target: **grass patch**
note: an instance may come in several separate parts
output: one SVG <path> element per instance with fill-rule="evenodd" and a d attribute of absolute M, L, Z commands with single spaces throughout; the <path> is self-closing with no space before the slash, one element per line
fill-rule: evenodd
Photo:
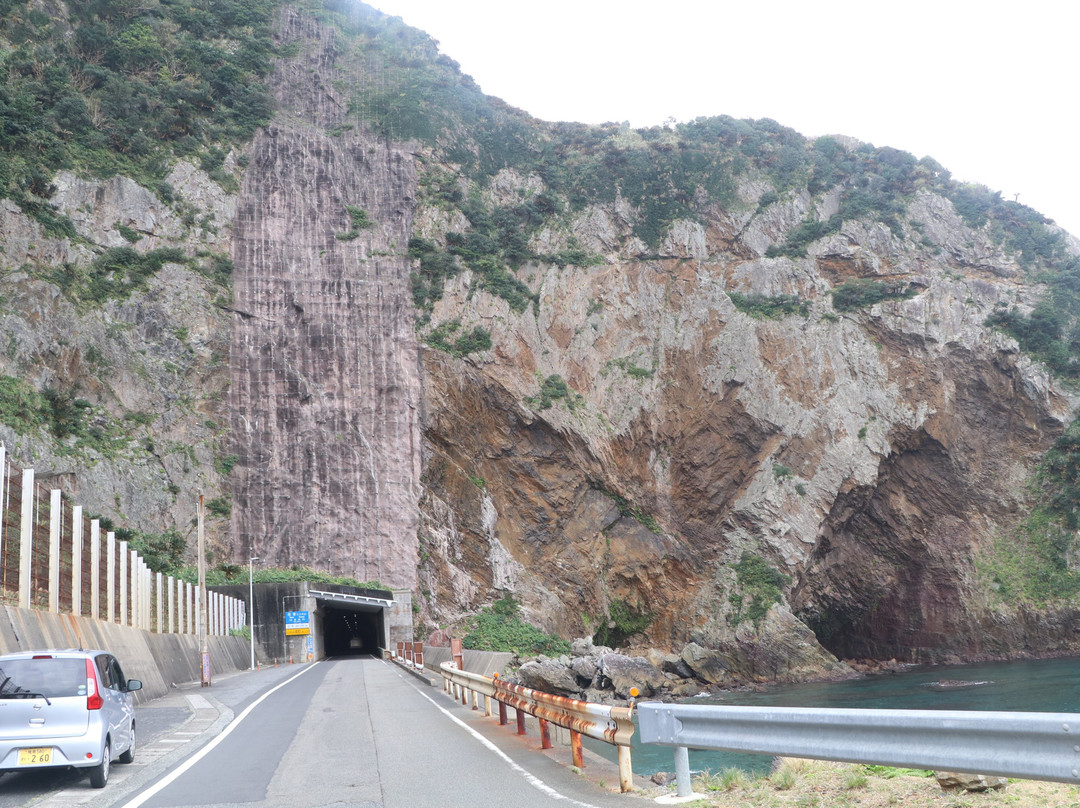
<path fill-rule="evenodd" d="M 996 534 L 991 550 L 976 558 L 976 567 L 990 583 L 996 597 L 1006 603 L 1030 603 L 1040 606 L 1056 601 L 1073 599 L 1080 591 L 1080 575 L 1069 567 L 1066 560 L 1068 552 L 1075 540 L 1075 533 L 1054 520 L 1051 513 L 1044 507 L 1037 507 L 1014 531 Z"/>
<path fill-rule="evenodd" d="M 745 770 L 734 767 L 729 767 L 715 774 L 706 768 L 692 778 L 693 785 L 700 791 L 708 792 L 729 791 L 748 788 L 754 780 Z"/>
<path fill-rule="evenodd" d="M 550 408 L 555 401 L 569 398 L 571 392 L 565 380 L 557 374 L 553 374 L 544 379 L 540 385 L 540 391 L 538 397 L 527 397 L 525 400 L 529 405 L 541 410 Z"/>
<path fill-rule="evenodd" d="M 935 776 L 935 772 L 931 770 L 888 766 L 884 765 L 869 764 L 863 767 L 866 772 L 887 779 L 891 779 L 903 776 L 909 776 L 927 778 L 931 778 Z"/>
<path fill-rule="evenodd" d="M 1005 791 L 982 794 L 949 793 L 942 790 L 931 772 L 923 770 L 783 758 L 776 772 L 766 776 L 754 776 L 738 770 L 733 774 L 703 772 L 693 777 L 693 786 L 701 800 L 692 804 L 706 808 L 777 808 L 781 806 L 817 806 L 821 808 L 895 808 L 953 808 L 986 804 L 1004 804 L 1045 808 L 1074 808 L 1080 801 L 1080 788 L 1066 784 L 1024 780 L 1010 781 Z M 786 769 L 792 776 L 778 774 Z M 777 783 L 787 786 L 781 790 Z"/>
<path fill-rule="evenodd" d="M 620 495 L 605 489 L 597 482 L 590 482 L 590 486 L 614 502 L 621 516 L 633 518 L 652 533 L 662 535 L 662 529 L 655 518 L 630 502 Z"/>
<path fill-rule="evenodd" d="M 356 239 L 361 235 L 361 231 L 372 227 L 376 224 L 373 220 L 369 219 L 365 210 L 356 206 L 346 205 L 346 211 L 351 221 L 351 227 L 348 231 L 335 234 L 336 239 L 344 241 L 351 241 Z"/>
<path fill-rule="evenodd" d="M 125 300 L 134 293 L 145 289 L 150 279 L 167 263 L 188 264 L 190 259 L 178 248 L 160 248 L 141 254 L 133 248 L 128 246 L 111 248 L 95 258 L 87 268 L 69 264 L 37 270 L 36 275 L 59 286 L 65 297 L 78 305 L 100 306 L 111 300 Z"/>
<path fill-rule="evenodd" d="M 252 575 L 254 583 L 286 583 L 303 582 L 351 586 L 363 589 L 388 590 L 387 586 L 378 581 L 361 582 L 354 578 L 334 575 L 298 565 L 285 568 L 255 568 Z M 247 565 L 224 562 L 208 566 L 206 572 L 206 581 L 208 586 L 248 583 L 248 569 Z M 181 580 L 197 584 L 198 571 L 196 566 L 188 565 L 179 568 L 172 574 Z"/>
<path fill-rule="evenodd" d="M 606 364 L 618 368 L 632 378 L 639 380 L 643 380 L 654 376 L 654 370 L 643 368 L 636 365 L 629 358 L 622 358 L 611 360 Z"/>
<path fill-rule="evenodd" d="M 766 257 L 779 257 L 783 256 L 797 258 L 806 257 L 808 246 L 815 241 L 840 230 L 843 220 L 840 215 L 835 215 L 824 221 L 809 219 L 805 220 L 787 234 L 784 243 L 770 246 L 766 251 Z"/>

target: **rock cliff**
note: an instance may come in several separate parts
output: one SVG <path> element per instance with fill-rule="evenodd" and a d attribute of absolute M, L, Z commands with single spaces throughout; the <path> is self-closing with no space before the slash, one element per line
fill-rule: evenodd
<path fill-rule="evenodd" d="M 851 226 L 813 246 L 805 259 L 762 256 L 771 213 L 712 211 L 704 224 L 682 223 L 687 240 L 671 234 L 660 258 L 621 253 L 589 268 L 533 265 L 521 271 L 540 300 L 536 311 L 514 312 L 502 301 L 470 294 L 467 275 L 450 285 L 435 310 L 492 328 L 492 350 L 461 359 L 425 353 L 428 460 L 421 541 L 445 564 L 426 568 L 433 606 L 466 613 L 499 588 L 518 592 L 550 631 L 576 636 L 594 630 L 618 600 L 653 614 L 649 640 L 674 645 L 691 640 L 713 647 L 733 642 L 745 606 L 737 563 L 750 552 L 787 577 L 783 599 L 832 651 L 843 656 L 936 660 L 1029 650 L 1004 638 L 1019 616 L 986 619 L 973 559 L 1024 510 L 1024 484 L 1037 460 L 1071 419 L 1072 401 L 1007 337 L 983 325 L 999 303 L 1031 305 L 1038 294 L 1015 263 L 999 255 L 939 197 L 927 192 L 914 199 L 908 219 L 961 244 L 916 249 L 883 226 Z M 838 314 L 828 293 L 853 277 L 903 281 L 914 295 Z M 793 295 L 810 304 L 803 314 L 761 321 L 735 308 L 732 294 Z M 579 238 L 599 253 L 614 211 L 592 209 L 574 223 Z M 538 379 L 562 377 L 573 397 L 537 407 Z M 1074 649 L 1072 630 L 1065 628 L 1041 650 Z M 774 234 L 797 222 L 775 222 Z"/>
<path fill-rule="evenodd" d="M 328 1 L 320 5 L 273 4 L 273 66 L 265 77 L 277 112 L 247 140 L 201 146 L 202 160 L 171 154 L 164 183 L 57 170 L 41 194 L 73 230 L 49 226 L 36 195 L 0 201 L 2 374 L 91 412 L 75 431 L 23 423 L 7 409 L 2 435 L 22 461 L 66 478 L 82 500 L 145 531 L 190 530 L 194 490 L 213 496 L 218 557 L 302 565 L 416 591 L 420 630 L 454 625 L 509 592 L 531 622 L 565 638 L 594 635 L 682 652 L 680 667 L 711 660 L 741 679 L 803 678 L 838 669 L 835 657 L 937 661 L 1080 651 L 1073 611 L 1062 598 L 1016 596 L 1017 558 L 1038 544 L 1030 525 L 1038 469 L 1072 421 L 1077 401 L 1060 378 L 1071 366 L 1010 327 L 1041 315 L 1080 255 L 1077 242 L 1031 210 L 953 181 L 937 163 L 840 137 L 810 141 L 774 123 L 708 119 L 650 130 L 543 123 L 483 95 L 427 37 L 365 6 Z M 1072 581 L 1076 536 L 1056 533 L 1054 572 Z M 1057 313 L 1057 341 L 1074 321 Z"/>
<path fill-rule="evenodd" d="M 233 487 L 232 537 L 234 553 L 256 555 L 275 565 L 299 564 L 410 589 L 415 585 L 417 500 L 419 496 L 420 443 L 419 430 L 420 377 L 408 278 L 411 263 L 403 252 L 411 227 L 417 173 L 410 154 L 357 130 L 326 132 L 353 120 L 331 82 L 337 40 L 333 29 L 287 8 L 278 27 L 279 40 L 300 50 L 298 58 L 280 64 L 271 81 L 279 106 L 277 121 L 256 135 L 238 206 L 234 244 L 234 300 L 230 400 L 236 463 Z"/>

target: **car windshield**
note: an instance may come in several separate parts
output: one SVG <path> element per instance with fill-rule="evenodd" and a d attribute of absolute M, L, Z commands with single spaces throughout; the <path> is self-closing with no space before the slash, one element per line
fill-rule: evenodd
<path fill-rule="evenodd" d="M 0 662 L 0 698 L 15 698 L 38 695 L 50 698 L 87 695 L 86 665 L 84 659 L 66 658 L 6 659 Z"/>

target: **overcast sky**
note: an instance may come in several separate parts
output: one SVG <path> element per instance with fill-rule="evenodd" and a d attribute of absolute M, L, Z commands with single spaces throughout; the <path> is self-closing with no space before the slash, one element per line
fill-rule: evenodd
<path fill-rule="evenodd" d="M 1076 0 L 952 0 L 888 2 L 867 0 L 553 0 L 370 0 L 372 5 L 428 33 L 485 91 L 544 120 L 625 121 L 636 127 L 724 114 L 739 118 L 771 118 L 810 137 L 839 133 L 937 159 L 959 180 L 978 182 L 1031 206 L 1080 237 L 1080 145 L 1078 141 L 1080 5 Z"/>

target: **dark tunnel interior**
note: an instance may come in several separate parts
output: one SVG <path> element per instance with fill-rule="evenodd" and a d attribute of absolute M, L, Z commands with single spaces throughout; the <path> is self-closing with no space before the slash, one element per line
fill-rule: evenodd
<path fill-rule="evenodd" d="M 369 612 L 358 611 L 326 606 L 322 624 L 325 655 L 334 657 L 375 654 L 379 652 L 380 639 L 383 635 L 383 613 L 381 609 Z"/>

